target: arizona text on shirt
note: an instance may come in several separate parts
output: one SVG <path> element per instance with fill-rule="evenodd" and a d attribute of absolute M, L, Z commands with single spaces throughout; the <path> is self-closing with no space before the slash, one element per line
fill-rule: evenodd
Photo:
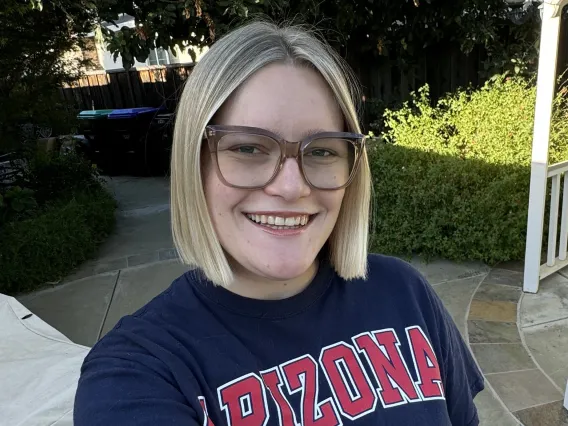
<path fill-rule="evenodd" d="M 412 353 L 412 363 L 417 380 L 413 379 L 400 350 L 400 341 L 394 329 L 388 329 L 362 333 L 353 337 L 351 343 L 341 342 L 322 348 L 318 361 L 307 354 L 256 374 L 249 373 L 219 387 L 217 391 L 219 406 L 225 412 L 229 426 L 265 426 L 270 418 L 269 404 L 274 404 L 278 414 L 278 424 L 282 426 L 312 425 L 331 426 L 342 424 L 341 417 L 351 420 L 355 420 L 374 411 L 378 403 L 385 409 L 403 404 L 414 403 L 444 398 L 439 365 L 431 345 L 420 326 L 406 327 L 406 337 Z M 318 401 L 319 387 L 318 373 L 325 375 L 333 397 L 322 401 Z M 299 417 L 291 406 L 289 395 L 300 393 Z M 212 426 L 213 422 L 209 419 L 205 398 L 201 395 L 199 399 L 204 411 L 205 425 Z"/>

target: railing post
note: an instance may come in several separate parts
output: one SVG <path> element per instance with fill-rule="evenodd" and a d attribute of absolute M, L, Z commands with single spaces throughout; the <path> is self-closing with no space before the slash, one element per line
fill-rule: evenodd
<path fill-rule="evenodd" d="M 556 86 L 556 77 L 559 37 L 561 18 L 556 5 L 545 2 L 543 6 L 543 18 L 541 31 L 540 52 L 537 86 L 537 97 L 535 110 L 534 133 L 532 150 L 531 176 L 525 259 L 524 280 L 523 288 L 525 292 L 537 293 L 540 280 L 540 266 L 548 169 L 549 142 L 553 102 Z"/>
<path fill-rule="evenodd" d="M 548 249 L 547 256 L 547 266 L 554 266 L 556 262 L 557 235 L 558 229 L 559 200 L 560 196 L 560 182 L 561 174 L 559 173 L 552 177 L 549 223 Z"/>
<path fill-rule="evenodd" d="M 563 175 L 563 189 L 562 204 L 561 223 L 561 227 L 559 247 L 559 260 L 565 260 L 567 256 L 568 232 L 568 174 L 566 171 Z"/>

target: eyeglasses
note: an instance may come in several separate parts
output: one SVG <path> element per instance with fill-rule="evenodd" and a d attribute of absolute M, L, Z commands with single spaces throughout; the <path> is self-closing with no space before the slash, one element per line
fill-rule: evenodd
<path fill-rule="evenodd" d="M 287 158 L 295 158 L 298 162 L 302 175 L 309 186 L 315 189 L 328 190 L 336 190 L 348 186 L 355 176 L 365 144 L 365 136 L 357 133 L 335 132 L 325 132 L 312 135 L 298 142 L 290 142 L 267 130 L 253 127 L 211 125 L 206 127 L 204 137 L 208 142 L 209 148 L 218 176 L 225 185 L 236 188 L 247 189 L 261 189 L 271 184 L 282 168 Z"/>

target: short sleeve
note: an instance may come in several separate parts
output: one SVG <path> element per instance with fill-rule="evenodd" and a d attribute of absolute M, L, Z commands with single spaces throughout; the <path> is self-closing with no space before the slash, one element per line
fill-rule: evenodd
<path fill-rule="evenodd" d="M 163 362 L 149 351 L 145 342 L 140 341 L 141 337 L 131 331 L 121 329 L 119 325 L 96 344 L 84 360 L 75 398 L 74 415 L 74 426 L 135 426 L 173 425 L 196 426 L 200 423 L 194 409 L 188 403 L 171 378 Z"/>
<path fill-rule="evenodd" d="M 476 395 L 484 389 L 484 378 L 452 318 L 440 299 L 431 286 L 424 280 L 436 319 L 436 331 L 440 342 L 441 358 L 441 371 L 448 411 L 453 426 L 477 426 L 479 422 L 477 410 L 473 401 Z"/>

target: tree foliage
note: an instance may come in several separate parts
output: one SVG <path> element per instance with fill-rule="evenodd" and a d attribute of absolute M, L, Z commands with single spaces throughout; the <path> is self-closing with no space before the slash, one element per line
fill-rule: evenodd
<path fill-rule="evenodd" d="M 63 0 L 2 0 L 2 6 L 0 10 L 0 68 L 2 72 L 0 76 L 0 148 L 13 147 L 20 137 L 20 125 L 28 123 L 38 126 L 57 127 L 64 119 L 65 108 L 57 94 L 57 89 L 63 83 L 75 79 L 82 64 L 80 58 L 74 58 L 69 54 L 82 46 L 82 36 L 91 30 L 96 18 L 96 11 L 93 4 L 85 1 Z"/>
<path fill-rule="evenodd" d="M 93 30 L 95 23 L 116 21 L 123 13 L 134 16 L 135 28 L 122 27 L 119 31 L 111 32 L 101 27 L 110 51 L 122 56 L 124 67 L 130 67 L 136 59 L 144 62 L 152 49 L 158 47 L 169 48 L 175 53 L 174 46 L 192 46 L 198 49 L 212 44 L 229 30 L 255 16 L 262 15 L 279 22 L 284 20 L 315 25 L 326 39 L 348 60 L 365 64 L 388 61 L 405 71 L 420 62 L 428 48 L 443 43 L 457 43 L 466 54 L 478 45 L 484 47 L 488 53 L 485 73 L 490 74 L 508 69 L 520 73 L 535 69 L 539 22 L 537 7 L 529 8 L 523 19 L 517 19 L 517 24 L 511 23 L 509 6 L 503 0 L 188 0 L 3 0 L 0 12 L 0 66 L 3 72 L 0 78 L 0 146 L 15 138 L 22 123 L 53 126 L 65 120 L 64 108 L 56 91 L 61 84 L 72 80 L 81 64 L 77 58 L 71 58 L 67 53 L 82 47 L 83 36 Z"/>
<path fill-rule="evenodd" d="M 102 27 L 103 34 L 107 40 L 109 50 L 117 55 L 121 55 L 124 67 L 129 68 L 134 63 L 134 59 L 144 62 L 153 47 L 169 48 L 175 53 L 175 45 L 199 48 L 211 45 L 221 35 L 250 16 L 259 13 L 275 16 L 282 14 L 282 6 L 288 0 L 95 0 L 101 21 L 114 23 L 122 13 L 135 17 L 135 29 L 124 26 L 118 31 L 114 33 Z M 195 51 L 190 48 L 189 52 L 195 60 Z"/>
<path fill-rule="evenodd" d="M 132 65 L 134 57 L 144 61 L 152 47 L 172 47 L 177 44 L 201 47 L 210 45 L 227 30 L 259 13 L 277 21 L 301 19 L 305 23 L 314 24 L 323 31 L 325 37 L 347 57 L 394 58 L 403 67 L 411 66 L 423 53 L 424 49 L 442 41 L 457 42 L 465 53 L 469 52 L 476 46 L 485 46 L 489 54 L 488 72 L 492 66 L 514 66 L 510 59 L 517 59 L 529 64 L 535 57 L 538 26 L 538 12 L 536 7 L 528 8 L 522 19 L 517 19 L 517 25 L 511 22 L 509 5 L 503 0 L 320 0 L 93 0 L 97 6 L 101 19 L 109 21 L 116 20 L 121 12 L 134 16 L 137 26 L 133 29 L 125 27 L 115 33 L 106 32 L 111 51 L 122 54 L 126 66 Z"/>

